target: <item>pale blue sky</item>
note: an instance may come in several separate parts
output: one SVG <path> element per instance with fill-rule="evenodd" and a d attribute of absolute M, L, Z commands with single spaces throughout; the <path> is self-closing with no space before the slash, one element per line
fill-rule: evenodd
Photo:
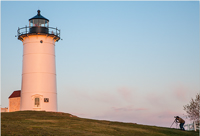
<path fill-rule="evenodd" d="M 23 48 L 22 43 L 15 37 L 18 27 L 23 27 L 28 24 L 28 19 L 36 15 L 39 7 L 42 15 L 50 20 L 50 26 L 61 28 L 61 40 L 55 45 L 56 51 L 57 90 L 58 96 L 58 110 L 64 112 L 72 113 L 81 117 L 112 120 L 162 126 L 170 126 L 174 116 L 184 114 L 183 108 L 200 89 L 199 82 L 199 2 L 137 2 L 133 1 L 125 2 L 78 2 L 80 1 L 72 2 L 67 1 L 57 2 L 6 2 L 2 1 L 1 6 L 1 91 L 2 98 L 1 103 L 2 107 L 8 107 L 8 96 L 15 90 L 21 89 L 22 55 Z"/>

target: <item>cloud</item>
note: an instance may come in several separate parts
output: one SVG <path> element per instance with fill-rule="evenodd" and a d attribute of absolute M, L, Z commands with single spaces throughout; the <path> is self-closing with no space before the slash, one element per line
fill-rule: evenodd
<path fill-rule="evenodd" d="M 90 90 L 86 88 L 79 89 L 75 88 L 72 88 L 68 89 L 69 94 L 67 95 L 70 95 L 70 99 L 77 99 L 82 101 L 85 102 L 85 101 L 96 104 L 97 103 L 113 105 L 120 104 L 120 100 L 118 96 L 117 97 L 117 93 L 112 91 L 112 89 L 110 92 L 105 90 L 97 90 L 99 89 Z"/>
<path fill-rule="evenodd" d="M 147 105 L 151 105 L 151 107 L 159 107 L 163 105 L 164 105 L 165 101 L 164 103 L 165 99 L 164 97 L 166 96 L 164 94 L 160 95 L 162 94 L 154 93 L 148 93 L 150 94 L 146 94 L 145 99 L 146 97 Z"/>
<path fill-rule="evenodd" d="M 122 87 L 118 89 L 118 92 L 121 97 L 126 101 L 128 102 L 132 102 L 133 98 L 133 94 L 132 96 L 133 90 L 128 89 L 130 88 L 124 87 Z"/>
<path fill-rule="evenodd" d="M 105 112 L 98 116 L 93 117 L 93 118 L 106 120 L 117 121 L 128 122 L 140 124 L 149 125 L 166 127 L 170 127 L 170 126 L 174 120 L 174 116 L 178 116 L 182 117 L 182 112 L 180 111 L 174 111 L 170 110 L 162 109 L 159 111 L 155 111 L 151 109 L 145 108 L 134 108 L 130 106 L 126 106 L 128 107 L 112 107 L 109 111 Z"/>
<path fill-rule="evenodd" d="M 117 112 L 129 112 L 134 110 L 132 106 L 127 106 L 129 107 L 112 107 L 111 109 Z"/>
<path fill-rule="evenodd" d="M 126 112 L 139 111 L 144 111 L 149 109 L 147 108 L 133 108 L 133 106 L 128 106 L 126 107 L 112 107 L 113 110 L 117 112 L 121 111 L 122 112 Z"/>
<path fill-rule="evenodd" d="M 146 96 L 146 100 L 147 100 L 152 103 L 156 103 L 160 101 L 159 97 L 154 93 L 150 93 Z"/>
<path fill-rule="evenodd" d="M 153 123 L 157 125 L 158 126 L 170 127 L 174 120 L 175 119 L 174 116 L 179 116 L 185 120 L 186 122 L 187 123 L 188 123 L 185 119 L 185 118 L 181 110 L 180 111 L 170 110 L 162 109 L 164 110 L 161 110 L 157 112 L 151 113 L 149 117 L 147 117 L 146 122 L 146 123 L 151 124 Z"/>
<path fill-rule="evenodd" d="M 75 115 L 82 117 L 107 120 L 116 121 L 129 122 L 141 124 L 161 126 L 169 127 L 171 124 L 175 116 L 181 116 L 182 106 L 175 98 L 179 97 L 184 98 L 184 95 L 176 90 L 163 92 L 151 92 L 143 94 L 127 87 L 121 87 L 115 90 L 91 90 L 87 91 L 87 88 L 74 88 L 68 89 L 68 97 L 71 101 L 71 103 L 67 105 L 69 111 Z"/>
<path fill-rule="evenodd" d="M 104 91 L 93 94 L 93 97 L 95 101 L 97 101 L 109 104 L 116 104 L 120 103 L 120 102 L 115 93 L 103 92 Z"/>
<path fill-rule="evenodd" d="M 137 108 L 133 110 L 137 111 L 144 111 L 149 109 L 147 108 Z"/>
<path fill-rule="evenodd" d="M 182 116 L 182 113 L 180 112 L 169 110 L 165 110 L 161 111 L 155 114 L 155 116 L 157 116 L 158 118 L 167 119 L 165 120 L 169 119 L 173 119 L 175 115 L 176 116 Z"/>
<path fill-rule="evenodd" d="M 112 104 L 113 106 L 118 104 L 120 105 L 126 103 L 133 103 L 133 101 L 135 101 L 137 94 L 136 96 L 136 91 L 127 87 L 121 87 L 116 90 L 100 90 L 96 89 L 92 90 L 91 89 L 89 90 L 86 88 L 69 88 L 68 91 L 70 93 L 71 97 L 74 97 L 76 99 L 86 100 L 88 101 L 95 102 L 99 102 L 103 103 Z M 134 92 L 134 96 L 133 98 L 133 94 Z"/>
<path fill-rule="evenodd" d="M 92 98 L 90 95 L 90 94 L 87 93 L 87 91 L 80 91 L 76 89 L 73 89 L 72 91 L 74 95 L 80 99 L 88 99 L 88 100 Z"/>
<path fill-rule="evenodd" d="M 190 92 L 190 91 L 186 86 L 179 84 L 172 87 L 172 94 L 174 97 L 175 98 L 180 101 L 185 102 L 188 100 L 188 92 Z"/>

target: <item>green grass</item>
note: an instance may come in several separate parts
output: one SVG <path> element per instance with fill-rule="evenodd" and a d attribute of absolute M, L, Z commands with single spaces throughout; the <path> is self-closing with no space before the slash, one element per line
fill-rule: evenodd
<path fill-rule="evenodd" d="M 198 132 L 190 131 L 180 131 L 180 130 L 161 127 L 149 126 L 145 125 L 141 125 L 130 123 L 115 122 L 107 121 L 96 120 L 80 118 L 67 113 L 36 111 L 20 111 L 18 112 L 13 112 L 1 113 L 1 135 L 4 136 L 8 135 L 25 136 L 199 136 Z"/>

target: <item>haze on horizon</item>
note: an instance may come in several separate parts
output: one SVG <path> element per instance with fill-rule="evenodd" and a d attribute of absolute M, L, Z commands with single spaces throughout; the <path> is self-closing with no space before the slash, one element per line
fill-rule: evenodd
<path fill-rule="evenodd" d="M 49 19 L 49 26 L 56 27 L 61 30 L 61 36 L 62 40 L 55 44 L 56 56 L 57 88 L 58 98 L 58 111 L 74 114 L 80 117 L 115 121 L 130 122 L 141 124 L 169 127 L 173 121 L 175 116 L 179 116 L 184 117 L 183 105 L 188 104 L 191 98 L 196 96 L 200 89 L 199 80 L 199 1 L 182 1 L 178 2 L 168 1 L 163 2 L 157 1 L 149 2 L 123 1 L 77 1 L 43 2 L 39 1 L 35 2 L 21 1 L 16 2 L 12 1 L 1 1 L 1 107 L 8 107 L 8 98 L 13 91 L 21 89 L 22 57 L 23 47 L 22 42 L 15 37 L 18 27 L 28 26 L 28 19 L 36 15 L 38 8 L 41 10 L 41 15 Z"/>

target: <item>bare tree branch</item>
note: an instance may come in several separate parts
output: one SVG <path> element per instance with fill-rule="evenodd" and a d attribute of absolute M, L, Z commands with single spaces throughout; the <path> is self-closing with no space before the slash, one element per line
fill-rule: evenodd
<path fill-rule="evenodd" d="M 183 107 L 187 114 L 187 116 L 190 120 L 197 121 L 199 122 L 199 118 L 200 114 L 199 116 L 200 110 L 200 93 L 197 94 L 195 99 L 192 98 L 189 104 L 188 104 L 184 106 Z"/>

